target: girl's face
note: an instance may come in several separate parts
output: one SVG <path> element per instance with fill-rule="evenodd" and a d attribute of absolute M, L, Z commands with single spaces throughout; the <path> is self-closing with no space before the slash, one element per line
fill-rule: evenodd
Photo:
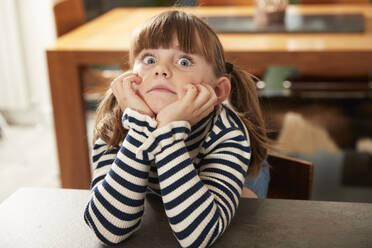
<path fill-rule="evenodd" d="M 214 87 L 218 79 L 214 75 L 212 66 L 200 55 L 196 54 L 187 54 L 179 49 L 178 40 L 174 38 L 169 49 L 145 49 L 141 51 L 135 59 L 133 67 L 133 72 L 138 74 L 142 78 L 142 82 L 138 85 L 134 84 L 138 93 L 156 115 L 163 108 L 181 98 L 185 93 L 184 87 L 188 84 L 195 84 L 206 83 Z"/>

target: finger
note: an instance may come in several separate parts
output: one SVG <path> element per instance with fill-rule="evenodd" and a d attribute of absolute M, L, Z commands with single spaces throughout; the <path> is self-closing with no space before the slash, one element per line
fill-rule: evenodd
<path fill-rule="evenodd" d="M 138 85 L 142 82 L 142 78 L 139 76 L 135 74 L 131 75 L 129 75 L 126 77 L 122 79 L 122 81 L 118 87 L 120 87 L 125 91 L 123 92 L 130 93 L 137 93 L 138 87 Z"/>
<path fill-rule="evenodd" d="M 127 77 L 123 80 L 128 80 L 129 82 L 134 83 L 138 85 L 142 83 L 142 77 L 141 77 L 137 74 L 133 74 L 135 75 L 128 75 L 128 77 Z"/>
<path fill-rule="evenodd" d="M 152 111 L 148 108 L 146 104 L 141 102 L 141 101 L 136 94 L 136 87 L 132 87 L 135 83 L 136 85 L 140 83 L 143 79 L 137 74 L 129 71 L 122 74 L 115 79 L 111 84 L 111 89 L 123 112 L 127 107 L 134 108 L 138 108 L 139 112 L 147 114 L 153 117 Z"/>
<path fill-rule="evenodd" d="M 193 102 L 193 101 L 198 94 L 198 91 L 195 85 L 191 84 L 189 84 L 185 86 L 186 90 L 187 90 L 185 95 L 184 96 L 182 101 L 186 103 L 190 103 Z"/>
<path fill-rule="evenodd" d="M 121 86 L 118 87 L 122 87 L 124 91 L 124 84 L 127 84 L 128 87 L 128 85 L 133 89 L 133 93 L 138 94 L 138 90 L 139 86 L 140 85 L 142 81 L 142 77 L 136 74 L 132 74 L 134 75 L 129 75 L 126 77 L 122 79 Z"/>
<path fill-rule="evenodd" d="M 127 71 L 123 73 L 116 77 L 111 83 L 111 88 L 112 86 L 112 85 L 118 82 L 119 82 L 126 77 L 130 75 L 132 75 L 136 74 L 131 71 Z"/>
<path fill-rule="evenodd" d="M 112 81 L 111 86 L 112 89 L 122 90 L 123 86 L 123 83 L 127 83 L 134 82 L 137 84 L 139 84 L 142 82 L 142 78 L 137 74 L 128 72 L 121 75 Z"/>
<path fill-rule="evenodd" d="M 206 83 L 202 83 L 203 86 L 209 91 L 210 95 L 215 95 L 215 92 L 211 85 L 210 85 Z"/>
<path fill-rule="evenodd" d="M 133 84 L 135 84 L 134 80 L 143 80 L 137 75 L 129 75 L 124 81 L 122 85 L 123 89 L 123 93 L 127 102 L 127 107 L 129 107 L 137 111 L 138 112 L 154 117 L 154 114 L 148 106 L 141 97 L 137 94 L 136 93 L 134 88 L 133 90 Z"/>
<path fill-rule="evenodd" d="M 210 94 L 209 93 L 208 103 L 206 104 L 210 104 L 210 103 L 214 105 L 217 103 L 218 99 L 217 95 L 216 95 L 215 91 L 212 87 L 211 85 L 207 84 L 205 84 L 205 87 L 209 90 Z"/>
<path fill-rule="evenodd" d="M 130 84 L 132 88 L 137 95 L 140 95 L 140 90 L 139 92 L 141 81 L 142 83 L 142 78 L 136 78 L 133 82 L 132 80 Z"/>
<path fill-rule="evenodd" d="M 143 79 L 135 75 L 131 75 L 124 79 L 122 83 L 121 84 L 122 91 L 126 98 L 127 97 L 133 97 L 138 98 L 139 96 L 137 93 L 137 82 Z"/>
<path fill-rule="evenodd" d="M 198 88 L 198 92 L 199 92 L 194 102 L 195 107 L 200 107 L 207 103 L 209 98 L 210 98 L 210 92 L 203 84 L 199 84 L 195 86 Z"/>
<path fill-rule="evenodd" d="M 204 110 L 199 113 L 198 112 L 198 116 L 200 116 L 200 120 L 204 118 L 210 114 L 214 109 L 214 105 L 210 105 L 212 106 L 207 106 L 209 107 L 202 109 Z"/>
<path fill-rule="evenodd" d="M 201 120 L 207 116 L 214 110 L 214 106 L 211 106 L 207 108 L 199 113 L 195 114 L 196 118 L 195 118 L 191 120 L 190 119 L 190 124 L 193 125 L 197 123 Z"/>
<path fill-rule="evenodd" d="M 206 85 L 205 87 L 207 91 L 208 89 L 209 94 L 207 100 L 203 105 L 198 108 L 197 107 L 197 112 L 200 114 L 204 112 L 204 111 L 208 111 L 208 109 L 212 108 L 212 110 L 217 103 L 217 97 L 213 89 L 210 85 Z"/>

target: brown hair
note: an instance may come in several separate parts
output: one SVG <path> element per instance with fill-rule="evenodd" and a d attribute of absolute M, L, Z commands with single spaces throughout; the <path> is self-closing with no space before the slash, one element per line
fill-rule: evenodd
<path fill-rule="evenodd" d="M 161 13 L 146 22 L 135 31 L 133 37 L 129 54 L 130 69 L 132 68 L 136 57 L 143 49 L 169 48 L 174 35 L 178 38 L 180 49 L 186 53 L 200 54 L 212 65 L 214 73 L 217 78 L 227 75 L 224 51 L 220 42 L 215 32 L 201 19 L 191 14 L 175 10 Z M 229 98 L 229 102 L 243 121 L 248 130 L 252 149 L 251 163 L 249 167 L 248 174 L 257 175 L 261 165 L 266 156 L 268 145 L 268 140 L 256 90 L 255 84 L 250 74 L 234 66 L 233 71 L 229 74 L 231 82 L 231 93 Z M 119 145 L 124 139 L 126 132 L 121 124 L 121 119 L 122 113 L 110 88 L 98 108 L 97 117 L 95 125 L 93 143 L 99 136 L 111 147 Z"/>

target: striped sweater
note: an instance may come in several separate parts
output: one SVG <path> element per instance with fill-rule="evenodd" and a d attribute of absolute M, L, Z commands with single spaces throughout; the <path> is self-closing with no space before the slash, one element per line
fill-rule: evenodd
<path fill-rule="evenodd" d="M 84 220 L 102 242 L 108 245 L 115 245 L 123 241 L 140 228 L 141 220 L 144 210 L 144 203 L 146 192 L 151 191 L 159 195 L 162 199 L 167 218 L 174 235 L 182 247 L 208 247 L 220 237 L 231 221 L 237 209 L 246 173 L 249 165 L 251 152 L 248 132 L 239 117 L 228 106 L 220 105 L 210 114 L 191 128 L 188 122 L 184 121 L 173 122 L 161 128 L 156 128 L 157 122 L 148 116 L 143 115 L 128 108 L 123 115 L 122 121 L 123 127 L 129 130 L 121 146 L 107 151 L 107 144 L 101 139 L 96 140 L 93 150 L 93 159 L 94 173 L 91 188 L 92 193 L 84 214 Z"/>

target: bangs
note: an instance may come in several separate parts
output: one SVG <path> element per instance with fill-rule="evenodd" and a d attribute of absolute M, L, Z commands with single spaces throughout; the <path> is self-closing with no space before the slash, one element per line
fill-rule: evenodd
<path fill-rule="evenodd" d="M 170 48 L 172 39 L 176 37 L 180 46 L 179 49 L 186 53 L 202 55 L 208 62 L 213 62 L 208 59 L 215 57 L 209 52 L 214 49 L 207 49 L 211 42 L 211 34 L 215 33 L 201 20 L 195 16 L 186 13 L 181 11 L 167 11 L 156 16 L 146 22 L 136 31 L 132 40 L 130 55 L 130 63 L 132 67 L 133 65 L 135 57 L 144 49 L 155 49 L 162 48 L 166 49 Z"/>

